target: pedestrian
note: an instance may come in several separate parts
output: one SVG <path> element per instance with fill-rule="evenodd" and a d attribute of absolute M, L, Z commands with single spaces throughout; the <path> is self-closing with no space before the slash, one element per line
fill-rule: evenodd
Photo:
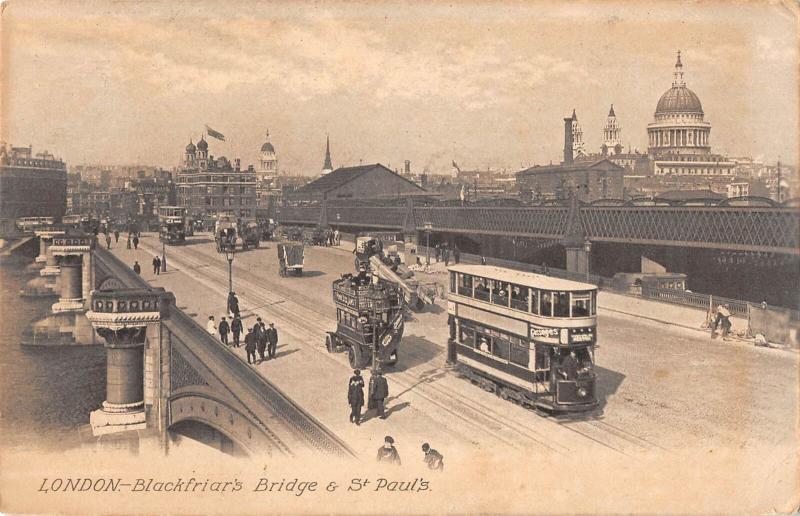
<path fill-rule="evenodd" d="M 340 234 L 338 229 L 335 229 L 334 232 L 334 244 L 337 246 L 341 245 L 340 244 Z"/>
<path fill-rule="evenodd" d="M 231 291 L 228 296 L 228 312 L 234 316 L 239 316 L 240 311 L 239 308 L 239 302 L 235 292 Z"/>
<path fill-rule="evenodd" d="M 385 411 L 385 398 L 388 397 L 388 384 L 380 369 L 371 375 L 369 387 L 369 400 L 368 409 L 376 409 L 378 416 L 382 419 L 386 419 Z"/>
<path fill-rule="evenodd" d="M 240 318 L 238 313 L 236 313 L 230 327 L 233 337 L 233 347 L 239 348 L 240 344 L 240 335 L 243 330 L 243 326 Z"/>
<path fill-rule="evenodd" d="M 158 275 L 160 274 L 161 262 L 160 258 L 158 256 L 154 256 L 153 261 L 152 259 L 153 271 L 154 275 Z"/>
<path fill-rule="evenodd" d="M 127 249 L 131 250 L 131 237 L 130 233 L 128 233 L 127 242 L 127 246 L 126 244 Z"/>
<path fill-rule="evenodd" d="M 350 422 L 360 426 L 361 418 L 361 409 L 364 403 L 364 394 L 363 390 L 364 386 L 364 382 L 359 369 L 354 369 L 354 375 L 349 379 L 348 396 L 348 403 L 351 407 Z"/>
<path fill-rule="evenodd" d="M 458 247 L 456 245 L 453 252 L 454 263 L 457 264 L 459 264 L 460 260 L 460 251 Z"/>
<path fill-rule="evenodd" d="M 486 257 L 481 255 L 480 260 L 481 265 L 486 265 L 487 263 Z"/>
<path fill-rule="evenodd" d="M 397 450 L 394 446 L 394 439 L 390 436 L 386 436 L 384 440 L 384 445 L 379 448 L 377 454 L 377 461 L 382 463 L 383 462 L 399 466 L 402 464 Z"/>
<path fill-rule="evenodd" d="M 111 239 L 110 235 L 106 234 L 105 240 L 107 245 L 107 249 L 111 250 Z"/>
<path fill-rule="evenodd" d="M 449 264 L 450 251 L 448 247 L 445 247 L 443 250 L 443 257 L 445 264 L 445 266 L 448 266 Z"/>
<path fill-rule="evenodd" d="M 142 274 L 141 273 L 141 267 L 137 260 L 135 262 L 133 266 L 133 271 L 138 275 Z"/>
<path fill-rule="evenodd" d="M 245 337 L 245 348 L 247 356 L 247 360 L 248 364 L 256 364 L 256 336 L 254 331 L 256 327 L 255 326 L 249 330 Z"/>
<path fill-rule="evenodd" d="M 265 353 L 267 345 L 267 337 L 266 332 L 264 328 L 264 324 L 259 316 L 254 329 L 255 337 L 256 341 L 256 345 L 260 358 L 259 362 L 263 362 L 265 359 Z"/>
<path fill-rule="evenodd" d="M 138 250 L 139 237 L 138 236 L 134 236 L 133 239 L 133 243 L 135 251 L 136 250 Z"/>
<path fill-rule="evenodd" d="M 425 454 L 423 459 L 429 469 L 434 470 L 443 471 L 443 456 L 439 452 L 432 448 L 430 446 L 427 442 L 422 445 L 422 450 Z"/>
<path fill-rule="evenodd" d="M 115 243 L 118 243 L 120 233 L 119 230 L 114 230 L 114 233 Z"/>
<path fill-rule="evenodd" d="M 437 264 L 440 260 L 441 262 L 441 248 L 440 244 L 436 244 L 435 247 L 435 257 Z"/>
<path fill-rule="evenodd" d="M 274 359 L 276 356 L 276 352 L 278 341 L 278 333 L 273 322 L 271 322 L 269 326 L 271 326 L 266 331 L 268 343 L 268 355 L 270 359 Z"/>
<path fill-rule="evenodd" d="M 208 333 L 213 336 L 215 336 L 217 332 L 217 328 L 216 323 L 214 319 L 214 315 L 210 316 L 209 317 L 206 328 Z"/>
<path fill-rule="evenodd" d="M 228 334 L 230 330 L 229 322 L 228 324 L 225 316 L 223 316 L 220 321 L 218 329 L 222 343 L 223 342 L 227 347 L 228 343 Z"/>
<path fill-rule="evenodd" d="M 729 309 L 729 305 L 727 304 L 720 304 L 717 309 L 715 319 L 712 330 L 712 338 L 716 338 L 716 331 L 721 325 L 723 339 L 726 339 L 731 326 L 730 319 L 731 313 Z"/>

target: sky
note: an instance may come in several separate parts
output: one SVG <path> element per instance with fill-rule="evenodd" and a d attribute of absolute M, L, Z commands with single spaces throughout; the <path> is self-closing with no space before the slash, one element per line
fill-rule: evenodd
<path fill-rule="evenodd" d="M 487 2 L 217 2 L 191 1 L 44 2 L 11 0 L 2 5 L 2 141 L 49 150 L 69 163 L 178 165 L 190 136 L 196 142 L 206 124 L 226 135 L 226 143 L 210 139 L 210 154 L 256 163 L 267 129 L 278 154 L 279 168 L 289 174 L 316 175 L 322 167 L 326 135 L 330 136 L 333 167 L 379 162 L 398 169 L 407 158 L 415 172 L 448 173 L 452 159 L 463 168 L 512 168 L 561 161 L 563 145 L 563 118 L 576 110 L 588 151 L 599 151 L 609 106 L 613 104 L 626 146 L 646 150 L 647 130 L 660 95 L 670 87 L 677 49 L 681 50 L 687 86 L 699 96 L 711 127 L 712 150 L 723 154 L 798 163 L 798 8 L 788 2 Z"/>

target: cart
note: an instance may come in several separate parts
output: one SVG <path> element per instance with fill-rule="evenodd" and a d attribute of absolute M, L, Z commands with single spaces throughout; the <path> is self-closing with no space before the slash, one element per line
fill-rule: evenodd
<path fill-rule="evenodd" d="M 279 243 L 277 246 L 279 265 L 279 274 L 284 277 L 292 273 L 301 277 L 304 264 L 304 245 L 301 243 Z"/>

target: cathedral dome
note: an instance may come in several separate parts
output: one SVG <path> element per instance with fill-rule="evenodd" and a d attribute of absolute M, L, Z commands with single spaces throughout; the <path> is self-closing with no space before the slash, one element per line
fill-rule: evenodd
<path fill-rule="evenodd" d="M 261 152 L 269 152 L 274 153 L 275 151 L 273 145 L 269 142 L 265 142 L 261 147 Z"/>
<path fill-rule="evenodd" d="M 675 85 L 665 92 L 658 101 L 655 114 L 656 116 L 677 113 L 687 113 L 704 115 L 701 103 L 698 97 L 694 92 L 684 85 Z"/>

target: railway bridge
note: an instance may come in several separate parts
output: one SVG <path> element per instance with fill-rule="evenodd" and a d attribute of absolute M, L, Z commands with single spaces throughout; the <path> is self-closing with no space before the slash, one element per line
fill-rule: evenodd
<path fill-rule="evenodd" d="M 795 296 L 788 292 L 770 298 L 768 293 L 780 290 L 790 275 L 796 275 L 800 261 L 800 210 L 793 206 L 772 206 L 750 202 L 731 202 L 720 205 L 670 205 L 653 201 L 646 205 L 609 201 L 587 205 L 568 201 L 535 206 L 493 207 L 465 206 L 424 206 L 408 201 L 405 205 L 327 202 L 320 205 L 280 207 L 276 219 L 284 225 L 331 225 L 345 232 L 386 231 L 402 232 L 408 241 L 433 244 L 446 242 L 467 252 L 559 267 L 581 273 L 590 268 L 593 273 L 610 276 L 618 272 L 638 272 L 643 256 L 662 264 L 671 271 L 687 273 L 693 290 L 760 301 L 765 299 L 781 305 Z M 754 283 L 764 287 L 764 292 L 752 291 Z M 778 282 L 770 286 L 771 276 Z M 727 290 L 713 292 L 716 287 Z"/>

